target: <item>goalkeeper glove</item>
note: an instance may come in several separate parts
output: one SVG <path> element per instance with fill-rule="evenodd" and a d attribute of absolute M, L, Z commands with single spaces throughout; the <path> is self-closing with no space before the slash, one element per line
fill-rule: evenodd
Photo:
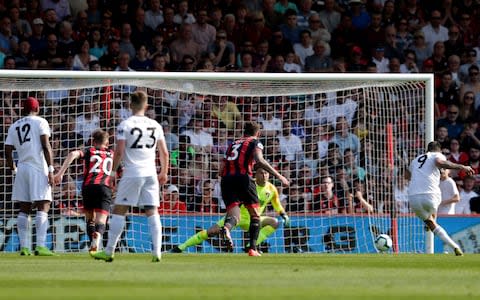
<path fill-rule="evenodd" d="M 283 223 L 285 227 L 289 227 L 290 225 L 290 219 L 286 213 L 281 213 L 280 216 L 283 220 Z"/>

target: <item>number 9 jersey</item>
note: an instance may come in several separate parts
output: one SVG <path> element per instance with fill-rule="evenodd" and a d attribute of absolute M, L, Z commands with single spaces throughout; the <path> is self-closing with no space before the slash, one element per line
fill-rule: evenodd
<path fill-rule="evenodd" d="M 442 154 L 438 152 L 428 152 L 418 156 L 411 162 L 410 167 L 411 178 L 409 187 L 408 192 L 409 195 L 428 194 L 435 194 L 440 195 L 441 193 L 439 185 L 440 183 L 440 171 L 436 164 L 436 159 L 446 160 L 446 157 Z"/>
<path fill-rule="evenodd" d="M 117 140 L 125 140 L 125 148 L 123 160 L 124 162 L 124 166 L 123 177 L 138 177 L 157 176 L 157 171 L 156 164 L 151 163 L 156 161 L 156 150 L 158 140 L 165 140 L 163 129 L 158 122 L 145 116 L 132 116 L 121 122 L 117 131 Z"/>

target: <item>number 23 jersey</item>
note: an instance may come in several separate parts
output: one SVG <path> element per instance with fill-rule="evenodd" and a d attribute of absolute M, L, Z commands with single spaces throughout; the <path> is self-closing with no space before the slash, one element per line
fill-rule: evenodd
<path fill-rule="evenodd" d="M 5 144 L 13 146 L 16 150 L 18 157 L 18 165 L 20 166 L 24 164 L 39 170 L 44 171 L 47 175 L 47 164 L 44 157 L 42 145 L 40 137 L 43 135 L 50 137 L 50 130 L 48 122 L 45 119 L 38 116 L 27 116 L 18 120 L 9 128 L 7 137 Z"/>
<path fill-rule="evenodd" d="M 427 194 L 435 194 L 440 195 L 441 193 L 439 185 L 440 181 L 440 171 L 436 164 L 437 158 L 442 160 L 446 160 L 446 157 L 442 154 L 438 152 L 428 152 L 418 156 L 411 162 L 410 167 L 411 179 L 408 191 L 408 195 Z"/>
<path fill-rule="evenodd" d="M 156 161 L 156 153 L 157 141 L 165 139 L 163 129 L 156 121 L 145 116 L 132 116 L 121 122 L 117 131 L 117 140 L 125 140 L 125 148 L 123 160 L 124 162 L 124 166 L 123 177 L 138 177 L 157 176 Z"/>

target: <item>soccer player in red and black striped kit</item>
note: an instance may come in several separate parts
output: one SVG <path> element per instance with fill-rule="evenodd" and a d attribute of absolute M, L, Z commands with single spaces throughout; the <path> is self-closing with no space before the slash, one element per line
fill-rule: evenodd
<path fill-rule="evenodd" d="M 261 133 L 259 124 L 255 122 L 246 122 L 244 126 L 244 136 L 231 144 L 226 152 L 220 169 L 222 197 L 227 208 L 224 226 L 221 231 L 221 235 L 224 243 L 229 251 L 233 251 L 233 242 L 229 231 L 239 222 L 240 216 L 240 205 L 243 204 L 250 214 L 251 220 L 249 229 L 250 247 L 248 254 L 250 256 L 261 256 L 255 247 L 258 236 L 260 227 L 259 200 L 257 195 L 255 182 L 253 178 L 253 168 L 254 164 L 258 164 L 264 169 L 279 179 L 284 185 L 289 186 L 289 181 L 271 166 L 263 157 L 263 145 L 258 139 Z"/>
<path fill-rule="evenodd" d="M 89 252 L 92 254 L 99 250 L 101 239 L 105 231 L 106 223 L 110 208 L 112 197 L 112 188 L 113 184 L 111 175 L 113 164 L 114 151 L 108 148 L 109 138 L 108 133 L 98 128 L 92 135 L 93 145 L 83 150 L 77 150 L 70 152 L 59 171 L 55 176 L 55 183 L 60 183 L 65 172 L 72 162 L 80 157 L 84 162 L 84 169 L 82 189 L 82 194 L 87 227 L 87 231 L 90 241 L 90 247 Z"/>

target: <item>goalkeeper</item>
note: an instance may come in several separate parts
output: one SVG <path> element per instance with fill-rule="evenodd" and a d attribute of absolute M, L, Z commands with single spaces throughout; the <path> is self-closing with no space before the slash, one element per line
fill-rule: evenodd
<path fill-rule="evenodd" d="M 256 165 L 256 171 L 255 175 L 256 189 L 260 203 L 259 214 L 263 213 L 267 205 L 271 203 L 276 212 L 282 217 L 284 226 L 289 226 L 290 221 L 289 218 L 280 202 L 278 190 L 273 184 L 268 181 L 270 174 L 264 169 Z M 223 218 L 206 230 L 202 230 L 189 238 L 183 243 L 174 247 L 171 251 L 175 253 L 180 253 L 184 251 L 189 247 L 201 244 L 204 241 L 211 237 L 219 235 L 220 231 L 224 224 L 224 218 Z M 261 216 L 260 221 L 261 229 L 256 244 L 259 245 L 278 228 L 279 223 L 276 218 L 268 216 Z M 240 211 L 240 220 L 236 227 L 240 227 L 243 231 L 248 231 L 250 224 L 250 216 L 247 209 L 242 204 Z"/>

